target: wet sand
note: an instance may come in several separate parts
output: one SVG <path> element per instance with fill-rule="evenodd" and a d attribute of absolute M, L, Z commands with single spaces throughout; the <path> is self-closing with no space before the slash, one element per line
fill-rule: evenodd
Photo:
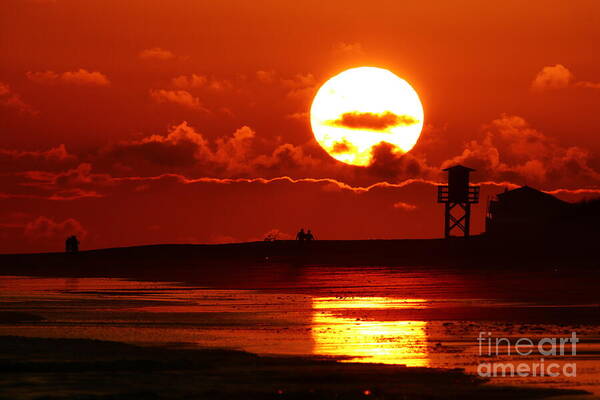
<path fill-rule="evenodd" d="M 6 399 L 174 399 L 192 398 L 267 399 L 284 398 L 299 399 L 362 398 L 411 399 L 498 399 L 509 398 L 532 399 L 566 395 L 573 398 L 581 393 L 554 389 L 533 389 L 487 386 L 481 380 L 457 371 L 370 364 L 341 364 L 333 360 L 311 358 L 261 357 L 242 352 L 226 350 L 183 350 L 136 346 L 119 343 L 76 339 L 36 339 L 13 337 L 0 337 L 0 397 Z"/>
<path fill-rule="evenodd" d="M 336 264 L 313 264 L 324 257 L 312 251 L 286 258 L 269 243 L 246 245 L 203 247 L 174 246 L 110 250 L 69 255 L 0 256 L 11 263 L 0 266 L 0 324 L 0 335 L 28 337 L 100 339 L 177 351 L 216 348 L 238 349 L 265 357 L 291 357 L 328 357 L 336 358 L 336 373 L 351 368 L 378 370 L 372 363 L 387 364 L 393 369 L 405 364 L 403 371 L 415 369 L 463 369 L 473 380 L 478 364 L 489 359 L 478 354 L 477 337 L 481 331 L 513 339 L 567 336 L 575 330 L 582 340 L 575 359 L 554 358 L 558 363 L 577 361 L 577 378 L 520 377 L 498 377 L 483 385 L 470 383 L 463 397 L 430 377 L 418 382 L 409 398 L 426 398 L 432 389 L 442 398 L 465 397 L 529 398 L 549 394 L 545 388 L 583 390 L 600 395 L 600 301 L 595 289 L 599 274 L 592 261 L 569 265 L 560 263 L 499 266 L 501 264 L 456 266 L 401 265 L 401 259 L 373 257 L 376 262 L 358 265 L 358 261 Z M 543 390 L 510 395 L 492 392 L 502 385 Z M 32 362 L 34 354 L 25 352 L 15 357 L 22 363 Z M 493 361 L 524 361 L 503 353 Z M 255 388 L 269 398 L 274 387 L 264 388 L 262 383 Z M 21 398 L 35 398 L 23 384 Z M 305 398 L 309 386 L 297 387 L 300 398 Z M 402 392 L 386 388 L 386 399 Z M 26 369 L 18 379 L 26 379 L 32 372 Z M 360 388 L 349 385 L 347 394 Z M 203 390 L 185 384 L 186 390 Z M 399 377 L 398 388 L 407 384 Z M 345 366 L 357 362 L 368 366 Z M 239 255 L 230 250 L 241 247 Z M 478 390 L 492 390 L 485 395 Z M 182 257 L 174 256 L 178 248 Z M 523 360 L 533 362 L 534 356 Z M 150 390 L 162 390 L 158 385 Z"/>

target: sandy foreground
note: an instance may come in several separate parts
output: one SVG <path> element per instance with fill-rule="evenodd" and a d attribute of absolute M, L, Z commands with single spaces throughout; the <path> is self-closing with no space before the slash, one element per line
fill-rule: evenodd
<path fill-rule="evenodd" d="M 353 398 L 398 399 L 528 399 L 560 397 L 566 399 L 577 399 L 586 392 L 555 389 L 532 389 L 484 385 L 482 380 L 460 371 L 358 363 L 339 363 L 331 359 L 299 357 L 262 357 L 239 351 L 205 349 L 193 350 L 135 346 L 121 343 L 78 339 L 48 339 L 13 337 L 0 337 L 0 399 L 186 399 L 191 398 L 258 399 L 308 399 Z"/>
<path fill-rule="evenodd" d="M 137 343 L 112 337 L 102 340 L 66 338 L 63 328 L 89 330 L 91 321 L 108 320 L 118 305 L 120 315 L 126 312 L 128 324 L 140 323 L 140 316 L 172 327 L 176 314 L 178 323 L 186 324 L 190 312 L 194 333 L 222 326 L 247 324 L 237 320 L 241 306 L 230 299 L 241 301 L 254 319 L 264 308 L 263 299 L 267 296 L 282 315 L 298 309 L 298 302 L 285 300 L 301 298 L 308 321 L 298 324 L 298 332 L 313 327 L 308 342 L 329 338 L 328 333 L 342 322 L 384 326 L 395 321 L 417 321 L 430 327 L 423 331 L 431 336 L 429 345 L 434 351 L 438 339 L 450 352 L 459 333 L 471 345 L 478 331 L 490 325 L 511 335 L 545 335 L 585 327 L 594 341 L 599 323 L 597 284 L 597 260 L 586 251 L 569 258 L 570 249 L 561 249 L 559 254 L 544 254 L 542 246 L 519 255 L 506 251 L 493 258 L 502 245 L 479 242 L 450 244 L 437 241 L 320 242 L 309 248 L 299 248 L 296 243 L 262 243 L 220 246 L 156 246 L 84 252 L 74 255 L 44 254 L 0 256 L 0 276 L 58 277 L 59 290 L 51 293 L 77 297 L 76 301 L 56 302 L 57 298 L 24 299 L 10 295 L 0 309 L 0 399 L 69 399 L 306 398 L 465 399 L 594 398 L 582 390 L 493 384 L 459 369 L 343 362 L 338 352 L 309 356 L 259 356 L 249 352 L 202 347 L 196 348 Z M 174 303 L 172 298 L 175 288 L 136 290 L 89 290 L 77 286 L 78 278 L 89 279 L 95 277 L 180 282 L 210 289 L 204 303 L 189 302 L 186 288 Z M 235 290 L 243 294 L 226 298 L 213 313 L 193 308 L 214 303 L 212 291 Z M 246 302 L 246 294 L 260 290 L 260 308 Z M 0 292 L 21 292 L 13 283 L 0 288 Z M 584 355 L 595 366 L 595 346 Z M 349 297 L 358 304 L 356 309 L 347 308 Z M 21 336 L 20 330 L 32 328 L 34 333 Z M 353 336 L 340 336 L 341 342 L 353 341 Z M 405 298 L 420 300 L 404 307 Z M 50 326 L 56 334 L 43 335 Z M 158 293 L 165 298 L 147 300 Z M 373 270 L 360 266 L 383 266 Z M 472 261 L 463 266 L 464 256 Z"/>

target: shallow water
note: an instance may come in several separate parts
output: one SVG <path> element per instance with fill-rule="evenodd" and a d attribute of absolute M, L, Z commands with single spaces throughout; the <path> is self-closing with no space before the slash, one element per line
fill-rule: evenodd
<path fill-rule="evenodd" d="M 421 271 L 417 269 L 307 267 L 300 270 L 273 267 L 253 271 L 252 290 L 239 284 L 202 287 L 170 282 L 145 282 L 106 278 L 45 278 L 0 276 L 0 311 L 28 312 L 45 318 L 40 322 L 0 322 L 0 335 L 102 339 L 152 345 L 227 347 L 262 354 L 285 354 L 335 356 L 343 361 L 383 363 L 445 368 L 461 368 L 476 374 L 481 363 L 496 362 L 532 365 L 543 358 L 546 366 L 556 362 L 560 376 L 495 377 L 491 383 L 537 385 L 588 390 L 600 395 L 600 309 L 593 296 L 584 296 L 576 284 L 559 296 L 548 296 L 548 287 L 559 286 L 566 281 L 562 276 L 545 280 L 545 290 L 533 290 L 525 277 L 507 273 L 490 281 L 490 276 L 443 271 Z M 487 331 L 494 338 L 505 338 L 514 344 L 518 338 L 529 338 L 535 343 L 544 338 L 567 338 L 575 331 L 580 341 L 573 356 L 571 345 L 564 346 L 565 356 L 543 356 L 534 348 L 530 356 L 518 356 L 502 342 L 497 354 L 492 341 L 492 356 L 488 355 Z M 576 377 L 565 376 L 563 366 L 576 363 Z"/>

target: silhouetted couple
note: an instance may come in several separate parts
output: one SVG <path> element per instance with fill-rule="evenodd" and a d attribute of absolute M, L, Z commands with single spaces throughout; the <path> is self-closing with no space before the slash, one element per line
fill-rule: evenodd
<path fill-rule="evenodd" d="M 79 241 L 75 235 L 71 235 L 73 236 L 68 237 L 65 242 L 65 251 L 68 253 L 75 253 L 79 251 Z"/>
<path fill-rule="evenodd" d="M 297 234 L 296 236 L 296 240 L 301 241 L 311 241 L 315 239 L 310 229 L 305 232 L 304 231 L 303 227 Z"/>

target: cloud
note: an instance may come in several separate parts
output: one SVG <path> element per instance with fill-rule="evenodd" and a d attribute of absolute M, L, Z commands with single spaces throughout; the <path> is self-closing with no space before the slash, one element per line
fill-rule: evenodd
<path fill-rule="evenodd" d="M 562 89 L 573 87 L 579 87 L 593 89 L 600 89 L 600 83 L 585 81 L 576 81 L 573 73 L 566 67 L 560 64 L 557 64 L 552 66 L 546 66 L 537 74 L 532 83 L 532 89 L 540 91 Z"/>
<path fill-rule="evenodd" d="M 407 203 L 400 201 L 399 201 L 393 204 L 393 206 L 394 208 L 409 212 L 417 209 L 417 206 L 412 204 Z"/>
<path fill-rule="evenodd" d="M 585 81 L 581 81 L 576 83 L 576 86 L 585 88 L 594 89 L 600 89 L 600 83 Z"/>
<path fill-rule="evenodd" d="M 223 138 L 218 138 L 216 141 L 216 149 L 213 154 L 212 158 L 214 162 L 224 165 L 228 165 L 227 169 L 232 170 L 238 170 L 245 164 L 249 157 L 253 140 L 255 136 L 254 130 L 247 126 L 243 126 L 234 132 L 232 136 Z"/>
<path fill-rule="evenodd" d="M 35 72 L 28 71 L 25 76 L 30 80 L 36 83 L 43 84 L 51 84 L 55 83 L 60 79 L 60 75 L 53 71 Z"/>
<path fill-rule="evenodd" d="M 372 160 L 370 165 L 366 167 L 366 172 L 378 178 L 395 181 L 405 179 L 411 177 L 419 177 L 425 179 L 436 179 L 439 175 L 439 169 L 429 166 L 425 160 L 416 156 L 411 153 L 403 153 L 394 145 L 386 142 L 382 142 L 372 148 Z"/>
<path fill-rule="evenodd" d="M 457 164 L 463 164 L 476 169 L 478 176 L 488 179 L 524 184 L 535 184 L 543 187 L 554 186 L 572 187 L 578 185 L 600 184 L 600 173 L 592 168 L 589 163 L 590 156 L 586 150 L 575 146 L 567 147 L 561 146 L 555 141 L 529 125 L 522 117 L 504 114 L 484 127 L 483 139 L 468 142 L 462 154 L 443 163 L 442 168 Z"/>
<path fill-rule="evenodd" d="M 5 172 L 10 171 L 20 171 L 33 168 L 51 170 L 62 168 L 71 164 L 77 160 L 76 156 L 68 152 L 64 144 L 58 146 L 47 150 L 34 151 L 30 151 L 10 149 L 0 149 L 0 166 Z"/>
<path fill-rule="evenodd" d="M 291 99 L 300 100 L 306 100 L 312 98 L 316 90 L 317 82 L 313 74 L 308 73 L 306 74 L 297 74 L 290 78 L 283 78 L 280 80 L 281 84 L 287 91 L 286 96 Z"/>
<path fill-rule="evenodd" d="M 175 90 L 155 89 L 151 89 L 149 92 L 151 97 L 155 102 L 160 103 L 170 103 L 179 105 L 193 110 L 205 112 L 209 112 L 200 102 L 199 98 L 195 97 L 189 92 L 185 90 Z"/>
<path fill-rule="evenodd" d="M 209 89 L 217 92 L 221 92 L 226 90 L 230 90 L 234 87 L 233 83 L 228 80 L 223 79 L 221 80 L 213 78 L 211 78 L 207 86 L 208 88 Z"/>
<path fill-rule="evenodd" d="M 157 47 L 145 49 L 139 53 L 139 57 L 144 60 L 170 60 L 176 57 L 174 53 L 168 50 Z"/>
<path fill-rule="evenodd" d="M 279 145 L 270 155 L 260 155 L 252 160 L 253 170 L 257 173 L 269 175 L 280 174 L 284 171 L 288 173 L 292 173 L 300 171 L 310 171 L 315 172 L 322 164 L 320 160 L 314 158 L 305 152 L 304 148 L 288 143 Z"/>
<path fill-rule="evenodd" d="M 272 151 L 260 151 L 262 143 L 257 141 L 255 130 L 247 126 L 240 127 L 231 134 L 219 137 L 211 141 L 186 122 L 172 126 L 166 135 L 153 135 L 137 140 L 120 142 L 106 147 L 99 153 L 97 163 L 110 166 L 116 164 L 128 166 L 131 170 L 155 173 L 168 171 L 177 172 L 184 171 L 189 174 L 220 177 L 268 175 L 281 174 L 282 170 L 289 173 L 293 171 L 315 169 L 320 162 L 309 155 L 300 147 L 289 143 L 275 144 Z"/>
<path fill-rule="evenodd" d="M 8 84 L 0 82 L 0 105 L 11 108 L 14 108 L 23 113 L 34 115 L 38 113 L 34 108 L 26 103 L 21 99 L 20 95 L 13 92 Z"/>
<path fill-rule="evenodd" d="M 270 84 L 275 82 L 277 75 L 276 71 L 272 70 L 259 70 L 256 72 L 256 76 L 259 82 L 267 84 Z"/>
<path fill-rule="evenodd" d="M 139 140 L 123 141 L 105 148 L 101 151 L 100 158 L 104 161 L 108 160 L 111 164 L 117 161 L 131 165 L 140 170 L 148 169 L 153 170 L 152 165 L 157 166 L 161 169 L 168 168 L 190 168 L 208 162 L 212 159 L 212 152 L 205 138 L 185 121 L 177 125 L 172 126 L 166 136 L 160 135 L 152 135 Z"/>
<path fill-rule="evenodd" d="M 229 136 L 220 137 L 211 142 L 185 121 L 178 125 L 172 126 L 166 136 L 160 135 L 153 135 L 136 141 L 124 141 L 104 149 L 100 158 L 106 160 L 115 160 L 132 165 L 137 169 L 157 171 L 169 168 L 175 171 L 185 170 L 217 176 L 228 176 L 240 174 L 249 174 L 257 164 L 253 147 L 255 136 L 254 130 L 247 126 L 242 126 Z"/>
<path fill-rule="evenodd" d="M 82 163 L 76 167 L 62 172 L 34 171 L 26 171 L 18 174 L 28 180 L 20 185 L 44 190 L 51 193 L 49 196 L 39 196 L 53 200 L 74 200 L 84 198 L 102 197 L 97 190 L 110 186 L 114 183 L 111 176 L 107 174 L 92 172 L 92 165 L 88 163 Z"/>
<path fill-rule="evenodd" d="M 354 129 L 363 129 L 380 131 L 384 131 L 392 127 L 401 126 L 408 126 L 420 122 L 413 117 L 408 115 L 397 115 L 389 111 L 383 113 L 359 112 L 355 111 L 342 114 L 340 118 L 336 120 L 328 121 L 329 125 Z"/>
<path fill-rule="evenodd" d="M 337 56 L 363 56 L 365 53 L 362 46 L 359 42 L 348 43 L 344 42 L 338 42 L 333 47 L 333 53 Z"/>
<path fill-rule="evenodd" d="M 293 113 L 286 115 L 286 118 L 299 121 L 308 121 L 310 117 L 309 113 L 307 112 L 296 112 L 294 113 Z"/>
<path fill-rule="evenodd" d="M 74 160 L 76 157 L 68 152 L 64 144 L 61 144 L 58 146 L 45 151 L 32 151 L 16 150 L 0 149 L 0 156 L 4 156 L 9 157 L 13 159 L 30 158 L 65 161 L 63 160 Z"/>
<path fill-rule="evenodd" d="M 291 99 L 304 99 L 308 94 L 312 94 L 316 89 L 318 83 L 316 77 L 311 73 L 299 73 L 289 76 L 284 76 L 273 69 L 257 70 L 255 74 L 257 82 L 267 85 L 274 85 L 274 87 L 283 88 L 286 92 L 286 96 Z"/>
<path fill-rule="evenodd" d="M 444 180 L 439 168 L 456 163 L 463 163 L 478 170 L 475 179 L 499 182 L 528 183 L 543 188 L 578 188 L 599 182 L 588 152 L 578 147 L 562 146 L 532 127 L 522 117 L 503 115 L 484 127 L 478 138 L 465 144 L 464 150 L 455 157 L 431 164 L 424 155 L 429 154 L 424 149 L 403 153 L 393 145 L 383 142 L 373 149 L 372 164 L 366 167 L 355 167 L 342 164 L 328 157 L 314 140 L 303 144 L 287 143 L 280 138 L 266 139 L 246 125 L 227 134 L 216 136 L 207 135 L 185 122 L 170 127 L 166 132 L 110 144 L 95 152 L 83 154 L 78 158 L 68 152 L 63 144 L 54 148 L 31 151 L 0 150 L 0 164 L 10 165 L 17 164 L 29 168 L 17 176 L 25 182 L 12 182 L 13 187 L 30 188 L 30 191 L 9 190 L 11 196 L 26 195 L 62 200 L 105 196 L 117 189 L 112 186 L 134 181 L 125 178 L 167 176 L 177 180 L 210 179 L 221 182 L 231 179 L 270 179 L 280 177 L 322 179 L 327 178 L 337 182 L 346 182 L 354 187 L 367 186 L 374 182 L 397 184 L 409 179 L 437 182 Z M 351 151 L 351 143 L 340 142 L 335 146 L 338 152 Z M 149 182 L 140 180 L 135 187 L 143 187 Z"/>
<path fill-rule="evenodd" d="M 438 171 L 426 163 L 425 159 L 410 153 L 404 154 L 391 144 L 383 143 L 376 147 L 374 151 L 373 164 L 366 168 L 343 165 L 326 156 L 323 150 L 314 140 L 301 145 L 282 142 L 280 138 L 270 141 L 260 138 L 251 127 L 243 126 L 230 134 L 221 136 L 213 140 L 198 131 L 186 122 L 171 127 L 165 135 L 152 135 L 137 140 L 123 141 L 107 146 L 99 152 L 95 162 L 102 169 L 121 175 L 130 174 L 135 171 L 142 174 L 181 173 L 191 176 L 202 176 L 219 178 L 242 177 L 306 176 L 329 177 L 355 182 L 372 182 L 374 178 L 384 178 L 393 181 L 418 177 L 429 179 L 437 177 Z M 352 143 L 338 143 L 337 151 L 351 150 Z"/>
<path fill-rule="evenodd" d="M 91 72 L 84 69 L 78 69 L 80 70 L 69 72 L 64 72 L 61 76 L 62 80 L 68 83 L 79 85 L 102 86 L 108 86 L 110 82 L 107 77 L 103 74 L 97 71 Z"/>
<path fill-rule="evenodd" d="M 34 240 L 43 240 L 64 239 L 69 236 L 75 235 L 82 239 L 87 235 L 87 231 L 78 220 L 71 218 L 58 222 L 50 218 L 43 216 L 41 216 L 26 224 L 24 231 L 24 235 L 28 238 Z"/>
<path fill-rule="evenodd" d="M 231 89 L 234 87 L 233 83 L 225 79 L 218 79 L 214 77 L 209 77 L 202 75 L 193 74 L 189 75 L 181 75 L 176 77 L 171 80 L 171 85 L 176 88 L 183 89 L 191 89 L 204 88 L 218 92 Z"/>
<path fill-rule="evenodd" d="M 189 178 L 179 174 L 163 174 L 155 176 L 148 176 L 144 177 L 134 176 L 114 178 L 114 181 L 124 183 L 129 182 L 138 185 L 143 182 L 150 183 L 160 181 L 172 181 L 184 184 L 195 184 L 206 183 L 228 185 L 236 183 L 259 184 L 268 184 L 281 182 L 285 182 L 295 184 L 309 183 L 314 184 L 322 184 L 324 189 L 332 186 L 336 186 L 341 190 L 346 190 L 357 194 L 369 192 L 376 189 L 385 188 L 402 188 L 417 183 L 432 186 L 436 186 L 442 182 L 422 179 L 408 179 L 395 183 L 384 181 L 380 181 L 366 186 L 352 185 L 333 178 L 294 178 L 287 176 L 278 176 L 271 178 L 260 177 L 242 178 L 227 178 L 207 177 Z M 500 183 L 488 182 L 485 184 L 505 187 L 508 183 L 504 182 Z"/>
<path fill-rule="evenodd" d="M 208 80 L 206 76 L 194 74 L 189 75 L 191 76 L 181 75 L 176 77 L 171 80 L 172 85 L 177 88 L 182 89 L 200 88 L 206 85 Z"/>
<path fill-rule="evenodd" d="M 77 70 L 58 73 L 53 71 L 33 72 L 29 71 L 25 74 L 29 80 L 41 84 L 51 85 L 59 83 L 69 84 L 83 86 L 109 86 L 110 82 L 107 76 L 97 71 L 91 71 L 81 68 Z"/>
<path fill-rule="evenodd" d="M 332 147 L 331 152 L 336 154 L 345 153 L 351 152 L 354 148 L 352 144 L 345 140 L 341 141 L 343 142 L 335 142 Z"/>
<path fill-rule="evenodd" d="M 553 66 L 546 66 L 537 74 L 532 83 L 532 88 L 537 90 L 560 89 L 568 87 L 574 78 L 574 76 L 567 68 L 560 64 L 557 64 Z"/>
<path fill-rule="evenodd" d="M 10 94 L 11 91 L 9 85 L 4 83 L 0 82 L 0 96 L 5 96 L 9 94 Z"/>
<path fill-rule="evenodd" d="M 290 78 L 285 78 L 281 79 L 281 84 L 285 87 L 294 89 L 303 88 L 316 85 L 316 80 L 312 73 L 308 73 L 306 74 L 297 74 Z"/>

